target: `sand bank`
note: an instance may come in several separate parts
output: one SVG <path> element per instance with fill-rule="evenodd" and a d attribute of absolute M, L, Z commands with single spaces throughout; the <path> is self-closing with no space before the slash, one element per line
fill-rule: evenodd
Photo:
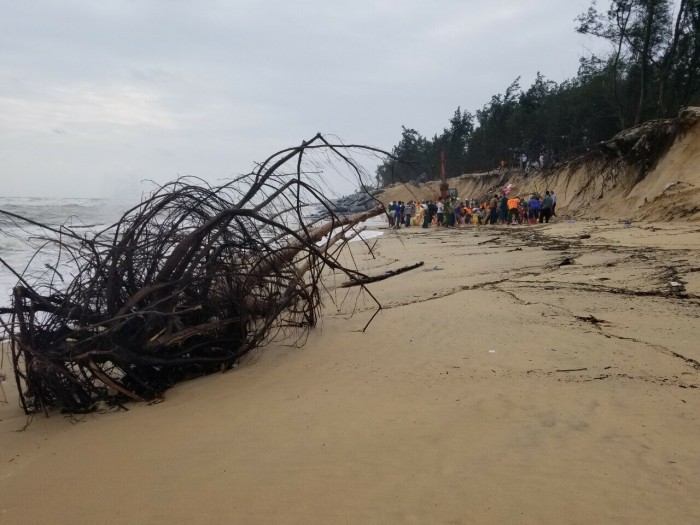
<path fill-rule="evenodd" d="M 7 387 L 12 403 L 0 406 L 0 522 L 5 523 L 538 523 L 698 523 L 700 379 L 700 230 L 696 224 L 649 224 L 583 221 L 531 227 L 388 231 L 375 242 L 376 259 L 365 254 L 360 243 L 351 245 L 360 267 L 373 274 L 423 259 L 424 267 L 370 286 L 385 307 L 364 334 L 360 331 L 374 311 L 371 301 L 357 301 L 329 277 L 325 319 L 300 350 L 277 345 L 250 357 L 235 371 L 182 384 L 167 393 L 165 402 L 151 406 L 131 404 L 128 412 L 88 415 L 73 423 L 58 414 L 38 418 L 23 432 L 15 432 L 26 423 Z"/>
<path fill-rule="evenodd" d="M 578 217 L 659 221 L 683 220 L 700 221 L 700 108 L 690 108 L 684 113 L 693 124 L 677 136 L 666 152 L 659 158 L 650 158 L 641 163 L 603 155 L 597 148 L 585 156 L 556 168 L 541 170 L 533 169 L 527 174 L 515 169 L 497 172 L 466 174 L 450 179 L 449 186 L 457 190 L 460 199 L 483 199 L 501 191 L 508 184 L 512 185 L 513 194 L 528 198 L 533 192 L 543 195 L 546 190 L 553 190 L 558 197 L 557 208 L 562 214 Z M 438 180 L 419 185 L 398 183 L 388 188 L 379 198 L 386 204 L 392 200 L 406 201 L 432 199 L 440 193 Z M 635 128 L 620 134 L 638 138 Z"/>

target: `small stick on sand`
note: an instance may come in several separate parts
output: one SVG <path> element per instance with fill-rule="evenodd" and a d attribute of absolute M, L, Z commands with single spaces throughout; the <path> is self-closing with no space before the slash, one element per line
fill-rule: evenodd
<path fill-rule="evenodd" d="M 342 283 L 339 287 L 345 288 L 363 285 L 383 280 L 422 266 L 425 262 L 421 261 L 420 262 L 393 270 L 388 271 L 376 276 L 369 276 L 355 279 Z"/>

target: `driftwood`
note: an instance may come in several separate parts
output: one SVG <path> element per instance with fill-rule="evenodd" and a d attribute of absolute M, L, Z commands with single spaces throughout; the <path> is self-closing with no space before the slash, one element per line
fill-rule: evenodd
<path fill-rule="evenodd" d="M 299 146 L 275 153 L 250 173 L 215 188 L 193 178 L 180 179 L 159 188 L 105 230 L 87 235 L 66 227 L 52 228 L 1 210 L 0 214 L 17 224 L 23 221 L 43 227 L 47 244 L 56 248 L 58 261 L 40 276 L 12 268 L 0 258 L 1 263 L 19 278 L 8 307 L 0 308 L 0 324 L 9 342 L 20 403 L 27 414 L 55 407 L 75 413 L 132 400 L 154 400 L 176 382 L 233 367 L 241 356 L 278 338 L 288 343 L 301 343 L 320 312 L 324 272 L 338 272 L 359 283 L 367 277 L 338 258 L 359 222 L 385 212 L 379 201 L 372 211 L 348 217 L 335 212 L 321 175 L 330 169 L 352 178 L 369 194 L 363 182 L 363 169 L 349 156 L 351 152 L 374 156 L 386 153 L 367 146 L 331 144 L 320 134 Z M 322 208 L 325 217 L 322 224 L 303 213 L 311 205 Z M 72 279 L 63 285 L 64 268 L 68 262 Z"/>
<path fill-rule="evenodd" d="M 424 262 L 420 260 L 420 262 L 393 270 L 387 271 L 379 275 L 354 278 L 341 284 L 340 287 L 345 288 L 364 285 L 384 280 L 386 279 L 414 269 L 423 266 Z"/>

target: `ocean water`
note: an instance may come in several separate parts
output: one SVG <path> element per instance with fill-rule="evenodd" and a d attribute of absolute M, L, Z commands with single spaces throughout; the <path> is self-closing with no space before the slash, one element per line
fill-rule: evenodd
<path fill-rule="evenodd" d="M 0 213 L 0 257 L 6 264 L 0 263 L 0 306 L 9 304 L 13 286 L 17 285 L 18 279 L 5 265 L 10 266 L 16 271 L 27 276 L 29 280 L 39 276 L 46 276 L 48 272 L 54 274 L 55 278 L 68 283 L 72 277 L 72 265 L 65 261 L 60 262 L 58 248 L 45 240 L 56 235 L 37 226 Z M 124 211 L 136 203 L 127 200 L 89 198 L 83 199 L 65 198 L 0 197 L 0 210 L 12 213 L 53 228 L 67 227 L 76 232 L 88 234 L 101 230 L 117 221 Z M 50 267 L 58 271 L 59 277 Z"/>
<path fill-rule="evenodd" d="M 0 213 L 0 258 L 5 264 L 0 261 L 0 305 L 5 306 L 10 303 L 12 290 L 19 280 L 6 266 L 11 267 L 33 284 L 35 279 L 53 278 L 58 288 L 72 280 L 74 273 L 74 266 L 60 254 L 56 246 L 47 242 L 47 238 L 56 238 L 56 234 L 47 231 L 37 226 Z M 47 226 L 58 229 L 63 225 L 75 232 L 89 236 L 115 223 L 126 210 L 138 203 L 134 201 L 111 199 L 87 198 L 83 199 L 71 198 L 0 197 L 0 210 L 18 215 Z M 386 225 L 385 218 L 379 217 L 370 220 L 366 223 L 367 229 L 355 241 L 371 239 L 382 234 L 377 229 Z"/>

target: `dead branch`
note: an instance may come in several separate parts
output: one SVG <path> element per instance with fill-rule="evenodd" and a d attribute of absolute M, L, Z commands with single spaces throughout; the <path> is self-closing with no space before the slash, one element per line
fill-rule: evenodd
<path fill-rule="evenodd" d="M 339 287 L 346 288 L 356 286 L 364 285 L 375 282 L 381 281 L 386 279 L 417 268 L 423 266 L 424 262 L 420 260 L 420 262 L 393 270 L 390 270 L 376 276 L 365 276 L 342 283 Z"/>

